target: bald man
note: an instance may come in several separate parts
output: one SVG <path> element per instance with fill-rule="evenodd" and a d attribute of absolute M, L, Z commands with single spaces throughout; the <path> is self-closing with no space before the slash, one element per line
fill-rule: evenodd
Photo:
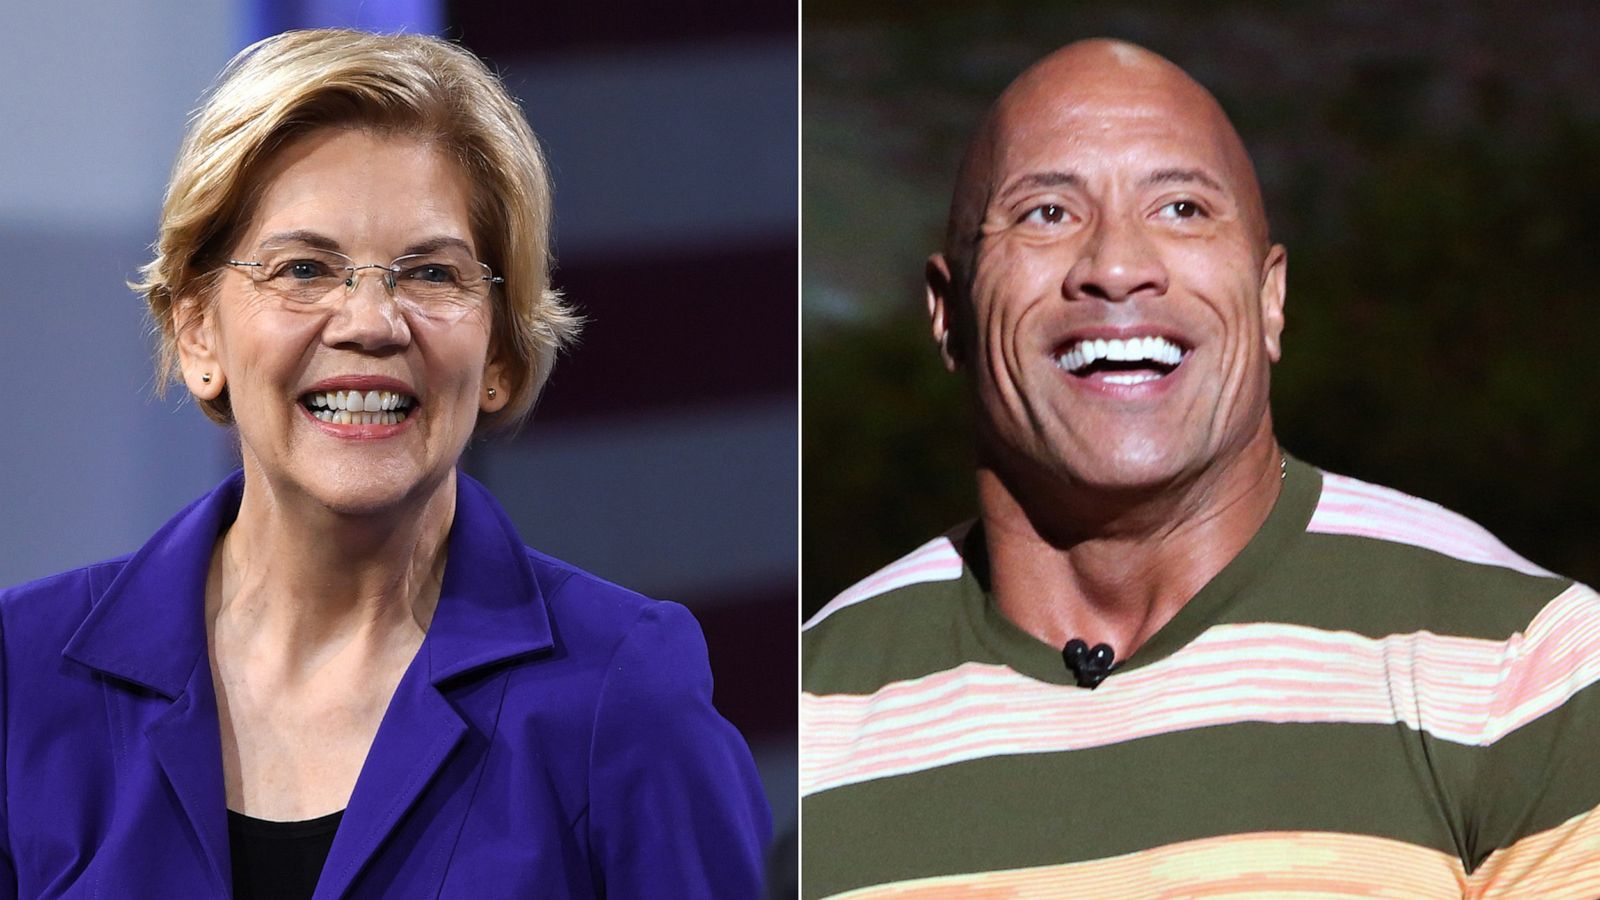
<path fill-rule="evenodd" d="M 1270 895 L 1598 897 L 1600 885 L 1600 596 L 1538 568 L 1459 515 L 1391 490 L 1320 471 L 1285 455 L 1273 432 L 1268 389 L 1285 322 L 1286 250 L 1271 242 L 1255 175 L 1241 140 L 1212 96 L 1170 62 L 1124 42 L 1090 41 L 1067 46 L 1021 74 L 992 107 L 961 166 L 944 250 L 925 265 L 931 330 L 946 368 L 967 380 L 976 409 L 979 519 L 931 541 L 837 597 L 805 626 L 802 705 L 803 889 L 807 897 L 1182 897 L 1230 891 Z"/>

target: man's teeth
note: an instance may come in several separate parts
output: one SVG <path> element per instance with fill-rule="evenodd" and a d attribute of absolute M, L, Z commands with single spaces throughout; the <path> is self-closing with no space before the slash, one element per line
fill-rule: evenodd
<path fill-rule="evenodd" d="M 1145 372 L 1123 373 L 1107 373 L 1102 377 L 1106 383 L 1120 385 L 1130 385 L 1143 383 L 1149 381 L 1157 380 L 1163 376 L 1147 371 Z"/>
<path fill-rule="evenodd" d="M 1090 339 L 1077 342 L 1058 358 L 1058 364 L 1067 371 L 1076 373 L 1101 360 L 1128 362 L 1151 362 L 1170 367 L 1178 364 L 1184 356 L 1181 348 L 1162 337 L 1150 336 L 1125 339 Z M 1107 381 L 1117 384 L 1137 383 L 1161 377 L 1150 373 L 1116 373 L 1105 376 Z M 1127 380 L 1134 375 L 1141 376 L 1134 380 Z"/>
<path fill-rule="evenodd" d="M 395 425 L 406 418 L 414 404 L 413 399 L 406 395 L 389 391 L 327 391 L 310 394 L 304 402 L 315 417 L 325 422 L 349 425 Z"/>

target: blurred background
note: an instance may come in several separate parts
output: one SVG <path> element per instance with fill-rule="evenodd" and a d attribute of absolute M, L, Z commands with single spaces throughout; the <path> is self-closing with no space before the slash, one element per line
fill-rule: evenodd
<path fill-rule="evenodd" d="M 237 465 L 233 439 L 175 393 L 160 401 L 152 392 L 151 338 L 140 300 L 123 285 L 148 257 L 165 183 L 190 109 L 225 62 L 249 42 L 287 27 L 335 25 L 432 33 L 458 39 L 500 71 L 546 147 L 556 187 L 556 282 L 590 319 L 582 343 L 556 370 L 535 417 L 518 437 L 472 446 L 464 465 L 503 501 L 529 544 L 644 593 L 686 603 L 700 619 L 710 647 L 718 706 L 751 741 L 780 830 L 794 819 L 795 776 L 797 104 L 795 9 L 729 1 L 502 4 L 489 0 L 178 3 L 65 2 L 9 4 L 0 46 L 0 263 L 0 385 L 39 401 L 0 430 L 0 586 L 132 551 L 178 510 Z"/>
<path fill-rule="evenodd" d="M 1590 353 L 1600 342 L 1600 5 L 1582 0 L 1541 2 L 1130 2 L 987 0 L 906 4 L 875 0 L 807 0 L 803 14 L 802 136 L 803 256 L 803 609 L 808 616 L 835 593 L 976 511 L 963 385 L 940 367 L 927 331 L 920 277 L 926 255 L 939 247 L 954 175 L 965 141 L 992 99 L 1028 64 L 1063 43 L 1093 35 L 1126 38 L 1167 56 L 1212 90 L 1232 117 L 1257 163 L 1276 239 L 1290 248 L 1285 359 L 1274 371 L 1274 416 L 1286 449 L 1323 468 L 1399 488 L 1467 514 L 1542 566 L 1597 584 L 1600 580 L 1600 383 Z"/>

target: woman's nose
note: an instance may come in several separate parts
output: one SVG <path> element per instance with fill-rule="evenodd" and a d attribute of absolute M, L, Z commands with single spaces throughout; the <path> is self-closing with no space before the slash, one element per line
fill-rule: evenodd
<path fill-rule="evenodd" d="M 370 353 L 406 345 L 410 340 L 410 328 L 394 290 L 394 274 L 383 265 L 372 264 L 352 269 L 339 303 L 324 330 L 324 338 L 329 344 L 350 346 Z"/>

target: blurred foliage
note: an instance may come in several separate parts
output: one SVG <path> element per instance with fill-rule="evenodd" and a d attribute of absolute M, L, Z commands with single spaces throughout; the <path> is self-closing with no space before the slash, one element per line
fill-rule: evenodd
<path fill-rule="evenodd" d="M 1592 213 L 1600 200 L 1600 128 L 1569 125 L 1545 143 L 1513 154 L 1482 140 L 1440 145 L 1420 140 L 1399 150 L 1353 190 L 1347 238 L 1291 252 L 1286 360 L 1275 373 L 1274 402 L 1279 434 L 1290 449 L 1326 468 L 1385 483 L 1441 503 L 1482 523 L 1517 551 L 1547 567 L 1595 583 L 1600 577 L 1600 389 L 1589 350 L 1600 345 L 1600 316 L 1596 316 L 1595 253 L 1600 250 L 1600 222 Z"/>
<path fill-rule="evenodd" d="M 803 604 L 808 614 L 834 593 L 975 511 L 964 387 L 939 366 L 921 309 L 918 279 L 924 253 L 936 247 L 961 142 L 993 95 L 1030 60 L 1075 37 L 1111 33 L 1167 54 L 1217 93 L 1244 135 L 1260 169 L 1276 236 L 1290 247 L 1286 360 L 1273 372 L 1276 425 L 1286 447 L 1316 465 L 1421 495 L 1470 516 L 1539 564 L 1595 584 L 1600 577 L 1600 385 L 1586 351 L 1600 345 L 1600 316 L 1595 316 L 1600 194 L 1600 5 L 1551 1 L 1536 17 L 1514 4 L 1218 4 L 1000 2 L 932 5 L 912 15 L 886 3 L 806 5 L 803 129 L 804 252 Z"/>
<path fill-rule="evenodd" d="M 806 569 L 803 589 L 806 616 L 850 583 L 971 514 L 976 506 L 971 432 L 965 381 L 942 369 L 925 321 L 904 317 L 836 331 L 809 330 L 804 341 L 802 376 L 802 559 Z"/>

